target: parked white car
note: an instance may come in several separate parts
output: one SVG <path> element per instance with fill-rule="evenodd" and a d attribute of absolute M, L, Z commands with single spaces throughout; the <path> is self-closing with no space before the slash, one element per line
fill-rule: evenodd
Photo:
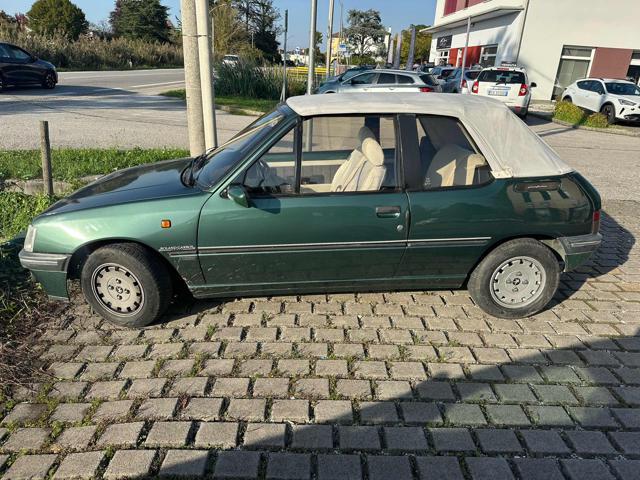
<path fill-rule="evenodd" d="M 525 69 L 513 66 L 502 66 L 498 67 L 492 67 L 483 69 L 478 76 L 471 89 L 472 94 L 494 98 L 504 103 L 522 118 L 526 117 L 528 112 L 531 96 L 531 89 L 537 86 L 535 83 L 530 83 Z"/>
<path fill-rule="evenodd" d="M 586 110 L 604 113 L 610 125 L 618 120 L 640 122 L 640 88 L 633 83 L 625 80 L 594 78 L 579 79 L 569 86 L 562 94 L 562 100 L 569 101 Z"/>

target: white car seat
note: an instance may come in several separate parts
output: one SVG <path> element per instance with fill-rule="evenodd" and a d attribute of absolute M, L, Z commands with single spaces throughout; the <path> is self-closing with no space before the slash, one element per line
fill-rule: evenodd
<path fill-rule="evenodd" d="M 367 138 L 363 143 L 362 149 L 365 160 L 359 172 L 358 179 L 356 187 L 356 191 L 378 191 L 381 187 L 386 174 L 387 169 L 384 163 L 384 152 L 380 144 L 374 138 Z"/>
<path fill-rule="evenodd" d="M 434 156 L 428 169 L 424 181 L 424 187 L 429 189 L 445 187 L 473 185 L 476 168 L 487 164 L 484 157 L 471 151 L 454 144 L 446 144 Z"/>
<path fill-rule="evenodd" d="M 332 180 L 331 187 L 331 192 L 338 192 L 345 191 L 346 186 L 351 182 L 361 166 L 364 159 L 362 152 L 362 145 L 367 138 L 371 139 L 375 138 L 373 133 L 367 126 L 362 126 L 358 134 L 359 145 L 349 156 L 348 158 L 338 169 Z"/>

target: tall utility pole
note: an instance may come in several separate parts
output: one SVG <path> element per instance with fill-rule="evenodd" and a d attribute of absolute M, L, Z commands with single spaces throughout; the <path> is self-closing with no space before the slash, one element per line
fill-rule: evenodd
<path fill-rule="evenodd" d="M 308 95 L 312 94 L 315 75 L 315 45 L 317 22 L 317 0 L 311 0 L 311 13 L 310 26 L 309 49 L 309 63 L 307 83 L 307 93 Z"/>
<path fill-rule="evenodd" d="M 285 10 L 284 31 L 283 50 L 283 83 L 281 95 L 280 101 L 283 102 L 286 100 L 287 88 L 287 48 L 288 26 L 288 10 Z"/>
<path fill-rule="evenodd" d="M 334 0 L 329 0 L 329 8 L 328 31 L 327 39 L 326 58 L 326 79 L 328 80 L 330 77 L 332 50 L 333 26 Z"/>
<path fill-rule="evenodd" d="M 190 154 L 196 156 L 202 154 L 205 150 L 203 115 L 202 104 L 201 83 L 199 71 L 199 66 L 195 4 L 193 0 L 181 0 L 181 12 L 184 62 L 188 127 Z"/>
<path fill-rule="evenodd" d="M 415 57 L 416 28 L 415 25 L 411 25 L 411 37 L 406 68 L 407 71 L 412 71 Z"/>
<path fill-rule="evenodd" d="M 344 6 L 342 0 L 340 0 L 340 25 L 339 36 L 338 49 L 337 56 L 338 64 L 340 64 L 340 46 L 344 40 L 343 41 L 344 17 L 344 12 L 343 14 Z"/>
<path fill-rule="evenodd" d="M 205 146 L 206 151 L 215 147 L 215 112 L 213 104 L 213 81 L 210 22 L 209 21 L 209 7 L 208 0 L 195 0 L 197 22 L 198 44 L 199 57 L 200 79 L 202 91 L 202 104 Z"/>
<path fill-rule="evenodd" d="M 391 32 L 389 32 L 390 37 L 389 40 L 389 45 L 387 55 L 387 63 L 391 66 L 393 65 L 394 55 L 394 44 L 395 46 L 394 38 L 391 34 Z"/>
<path fill-rule="evenodd" d="M 403 31 L 400 31 L 397 35 L 396 51 L 396 55 L 394 61 L 393 67 L 394 69 L 398 69 L 400 68 L 401 58 L 401 51 L 402 43 Z"/>
<path fill-rule="evenodd" d="M 467 19 L 467 26 L 466 33 L 465 46 L 463 54 L 460 82 L 460 92 L 462 89 L 462 83 L 464 82 L 464 78 L 466 65 L 468 45 L 469 45 L 469 40 L 471 24 L 471 19 L 470 15 Z"/>

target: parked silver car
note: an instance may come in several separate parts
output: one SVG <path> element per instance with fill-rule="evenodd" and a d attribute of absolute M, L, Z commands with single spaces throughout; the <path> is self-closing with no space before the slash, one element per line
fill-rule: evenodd
<path fill-rule="evenodd" d="M 423 73 L 402 70 L 380 69 L 376 69 L 363 72 L 354 76 L 347 80 L 337 83 L 328 83 L 323 85 L 318 89 L 317 93 L 376 92 L 395 92 L 399 93 L 416 92 L 442 92 L 442 88 L 432 75 Z"/>
<path fill-rule="evenodd" d="M 444 93 L 456 93 L 469 94 L 471 86 L 480 73 L 482 69 L 465 69 L 464 74 L 464 80 L 461 81 L 462 73 L 462 68 L 457 68 L 447 76 L 442 85 L 442 89 Z"/>

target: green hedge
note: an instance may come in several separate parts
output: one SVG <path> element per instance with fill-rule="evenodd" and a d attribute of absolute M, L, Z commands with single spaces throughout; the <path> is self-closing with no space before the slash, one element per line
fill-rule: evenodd
<path fill-rule="evenodd" d="M 561 101 L 556 104 L 554 112 L 553 118 L 577 126 L 586 126 L 596 128 L 607 128 L 608 126 L 607 117 L 600 113 L 587 114 L 583 109 L 568 101 Z"/>

